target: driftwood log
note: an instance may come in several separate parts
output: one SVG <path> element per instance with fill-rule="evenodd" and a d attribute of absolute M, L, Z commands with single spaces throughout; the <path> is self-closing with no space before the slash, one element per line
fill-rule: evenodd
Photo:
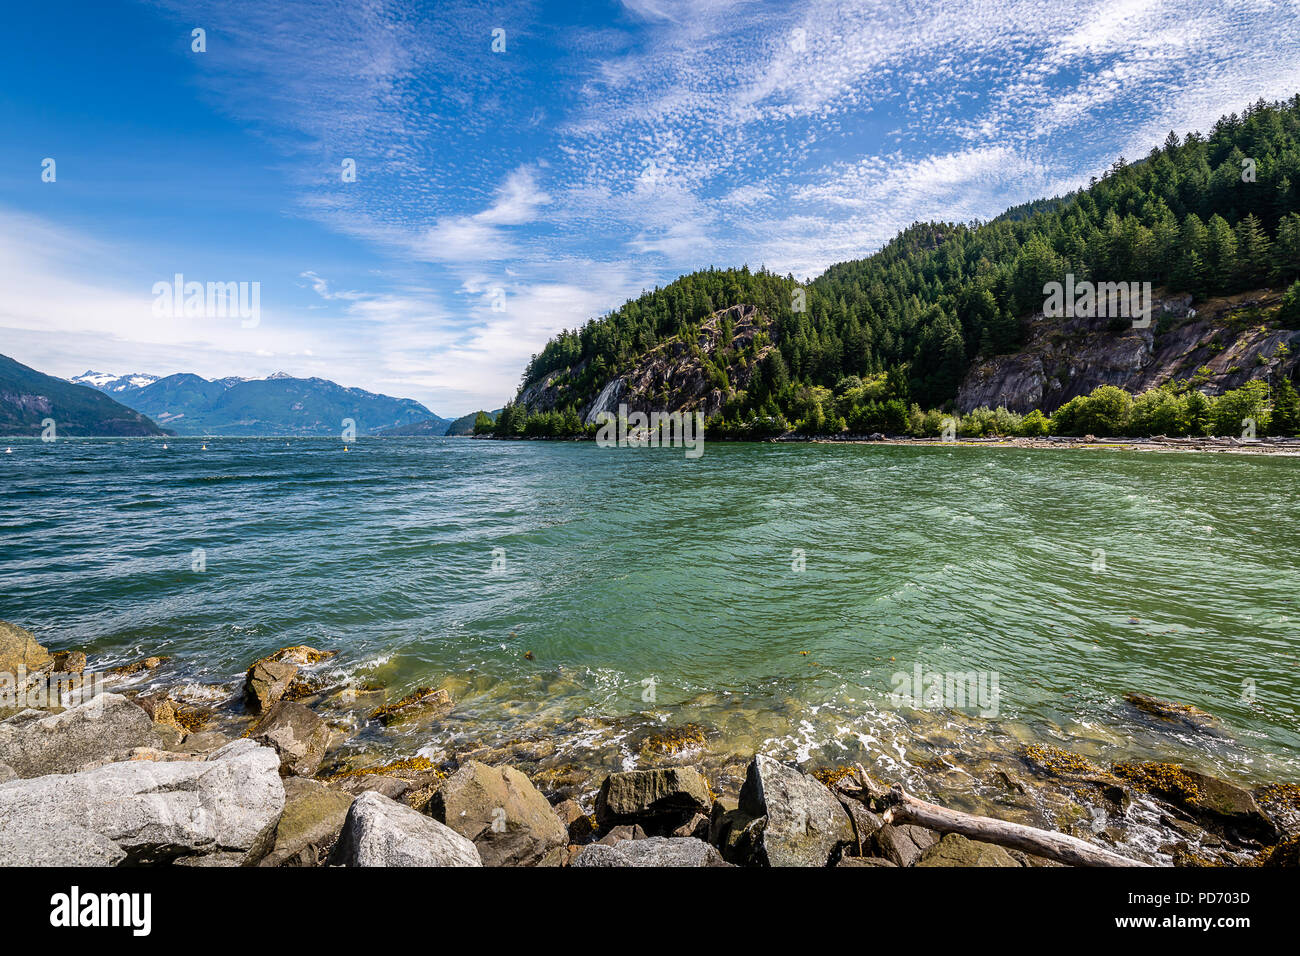
<path fill-rule="evenodd" d="M 855 787 L 841 787 L 847 793 L 878 801 L 886 807 L 883 818 L 886 824 L 915 824 L 943 833 L 956 833 L 974 840 L 1011 848 L 1073 866 L 1090 867 L 1143 867 L 1147 864 L 1064 834 L 948 809 L 910 796 L 897 783 L 887 791 L 876 784 L 858 764 Z"/>

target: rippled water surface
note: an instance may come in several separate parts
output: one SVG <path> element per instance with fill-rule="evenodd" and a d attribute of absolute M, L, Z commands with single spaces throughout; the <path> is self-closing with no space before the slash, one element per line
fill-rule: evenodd
<path fill-rule="evenodd" d="M 329 673 L 339 679 L 383 681 L 397 693 L 428 684 L 449 687 L 458 705 L 447 723 L 373 744 L 405 752 L 534 738 L 625 765 L 637 762 L 635 736 L 647 729 L 697 725 L 715 751 L 735 758 L 758 747 L 815 763 L 857 758 L 905 776 L 934 755 L 1008 752 L 1026 741 L 1048 741 L 1106 759 L 1173 755 L 1246 780 L 1299 777 L 1300 461 L 1248 456 L 986 448 L 711 444 L 697 461 L 671 449 L 599 449 L 590 444 L 363 438 L 345 452 L 339 442 L 307 439 L 166 440 L 16 441 L 0 459 L 0 617 L 26 625 L 49 647 L 85 647 L 107 664 L 149 654 L 173 654 L 171 678 L 232 685 L 256 656 L 296 642 L 341 650 Z M 996 673 L 998 712 L 916 711 L 891 705 L 892 674 L 924 670 Z M 1200 706 L 1222 720 L 1222 733 L 1201 736 L 1154 725 L 1122 700 L 1133 689 Z M 193 549 L 204 549 L 206 571 L 192 571 Z M 949 777 L 969 773 L 949 759 Z"/>

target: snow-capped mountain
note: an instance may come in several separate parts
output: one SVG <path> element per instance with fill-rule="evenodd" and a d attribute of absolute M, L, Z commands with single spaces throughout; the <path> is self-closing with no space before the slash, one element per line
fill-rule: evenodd
<path fill-rule="evenodd" d="M 111 373 L 96 372 L 88 370 L 85 374 L 68 379 L 74 384 L 87 385 L 107 394 L 111 394 L 124 391 L 128 389 L 138 389 L 143 388 L 159 380 L 159 376 L 143 373 L 137 373 L 119 376 Z"/>

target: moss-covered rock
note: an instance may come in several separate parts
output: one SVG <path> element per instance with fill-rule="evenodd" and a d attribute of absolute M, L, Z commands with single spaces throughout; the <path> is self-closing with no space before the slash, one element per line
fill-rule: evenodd
<path fill-rule="evenodd" d="M 938 842 L 924 851 L 915 865 L 919 867 L 1019 867 L 1020 863 L 1001 847 L 988 843 L 973 841 L 959 834 L 948 833 Z"/>

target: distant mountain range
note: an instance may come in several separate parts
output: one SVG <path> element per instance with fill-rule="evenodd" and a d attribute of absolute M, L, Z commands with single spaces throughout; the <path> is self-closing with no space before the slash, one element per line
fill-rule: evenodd
<path fill-rule="evenodd" d="M 280 371 L 263 379 L 229 377 L 212 381 L 187 372 L 161 377 L 143 373 L 123 375 L 90 371 L 69 380 L 94 389 L 147 416 L 178 435 L 247 436 L 272 435 L 341 435 L 345 420 L 352 420 L 357 435 L 372 435 L 384 430 L 423 423 L 443 435 L 451 421 L 437 416 L 419 402 L 372 393 L 358 388 L 347 388 L 321 378 L 295 378 Z"/>
<path fill-rule="evenodd" d="M 48 433 L 52 438 L 95 436 L 161 436 L 167 433 L 147 417 L 94 389 L 41 373 L 5 356 L 0 356 L 0 435 L 38 437 Z M 50 431 L 45 422 L 53 420 L 53 425 Z"/>
<path fill-rule="evenodd" d="M 476 411 L 461 417 L 449 423 L 436 418 L 426 420 L 407 425 L 397 426 L 385 429 L 377 433 L 377 437 L 460 437 L 472 435 L 476 418 L 481 412 Z M 495 421 L 500 413 L 501 409 L 486 413 Z"/>

